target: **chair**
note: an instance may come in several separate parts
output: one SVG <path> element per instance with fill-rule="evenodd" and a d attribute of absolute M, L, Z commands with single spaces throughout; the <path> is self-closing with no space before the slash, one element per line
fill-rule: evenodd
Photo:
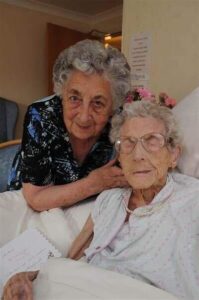
<path fill-rule="evenodd" d="M 0 192 L 3 192 L 7 190 L 7 185 L 9 173 L 12 165 L 12 163 L 16 153 L 20 147 L 21 141 L 21 140 L 17 139 L 19 140 L 14 140 L 2 143 L 0 143 Z"/>
<path fill-rule="evenodd" d="M 1 96 L 0 98 L 0 142 L 4 142 L 15 139 L 14 138 L 14 131 L 18 115 L 18 106 L 16 102 L 2 98 Z"/>

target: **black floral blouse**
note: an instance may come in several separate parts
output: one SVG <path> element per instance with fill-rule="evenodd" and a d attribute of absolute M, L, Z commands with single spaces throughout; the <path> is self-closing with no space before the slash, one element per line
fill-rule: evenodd
<path fill-rule="evenodd" d="M 31 183 L 35 185 L 42 186 L 50 184 L 59 185 L 73 182 L 86 176 L 93 170 L 100 167 L 108 162 L 111 158 L 113 154 L 113 147 L 110 142 L 108 137 L 110 126 L 110 124 L 108 123 L 99 139 L 93 146 L 82 165 L 80 166 L 74 158 L 73 153 L 69 139 L 68 133 L 63 120 L 63 113 L 61 99 L 55 95 L 36 102 L 29 106 L 25 117 L 24 126 L 24 130 L 21 149 L 15 158 L 13 164 L 9 178 L 8 185 L 9 190 L 21 189 L 22 182 Z"/>

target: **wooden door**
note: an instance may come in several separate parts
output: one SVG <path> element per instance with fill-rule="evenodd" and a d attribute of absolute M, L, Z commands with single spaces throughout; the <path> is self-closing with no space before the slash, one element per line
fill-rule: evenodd
<path fill-rule="evenodd" d="M 57 25 L 56 25 L 49 23 L 47 25 L 47 57 L 48 71 L 47 69 L 48 75 L 48 93 L 50 96 L 53 92 L 52 73 L 53 66 L 56 59 L 59 53 L 64 49 L 74 44 L 79 41 L 87 38 L 92 39 L 100 39 L 96 37 L 95 37 L 88 33 L 84 33 L 74 30 Z"/>

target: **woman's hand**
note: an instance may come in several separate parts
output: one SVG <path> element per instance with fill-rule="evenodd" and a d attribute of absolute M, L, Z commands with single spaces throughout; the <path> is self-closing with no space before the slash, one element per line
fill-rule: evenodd
<path fill-rule="evenodd" d="M 122 169 L 116 166 L 115 165 L 115 164 L 117 160 L 115 159 L 113 160 L 112 160 L 102 167 L 99 168 L 91 172 L 88 177 L 92 180 L 92 184 L 95 189 L 96 189 L 96 193 L 102 192 L 104 190 L 117 187 L 126 187 L 130 185 L 128 183 L 124 176 Z"/>
<path fill-rule="evenodd" d="M 4 288 L 3 293 L 3 300 L 33 300 L 32 283 L 32 282 L 36 277 L 38 273 L 38 271 L 34 271 L 32 272 L 22 272 L 14 275 L 9 279 Z"/>

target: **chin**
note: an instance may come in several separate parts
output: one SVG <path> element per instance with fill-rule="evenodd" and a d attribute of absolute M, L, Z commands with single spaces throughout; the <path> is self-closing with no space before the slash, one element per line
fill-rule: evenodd
<path fill-rule="evenodd" d="M 86 140 L 94 137 L 93 132 L 84 132 L 82 129 L 80 133 L 80 131 L 76 131 L 72 132 L 72 135 L 78 139 L 82 140 Z"/>
<path fill-rule="evenodd" d="M 130 186 L 135 190 L 148 189 L 152 187 L 153 186 L 153 182 L 147 182 L 146 180 L 146 183 L 143 179 L 143 181 L 129 181 Z"/>

